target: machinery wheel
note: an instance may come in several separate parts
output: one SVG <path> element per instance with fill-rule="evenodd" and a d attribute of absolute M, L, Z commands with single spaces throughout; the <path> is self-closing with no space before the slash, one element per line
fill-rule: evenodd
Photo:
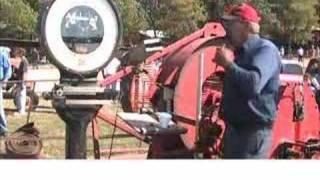
<path fill-rule="evenodd" d="M 20 128 L 8 137 L 5 142 L 5 145 L 8 156 L 12 159 L 36 159 L 40 157 L 41 150 L 43 146 L 42 141 L 39 135 L 40 134 L 39 130 L 35 127 L 34 128 L 34 123 L 29 123 Z"/>

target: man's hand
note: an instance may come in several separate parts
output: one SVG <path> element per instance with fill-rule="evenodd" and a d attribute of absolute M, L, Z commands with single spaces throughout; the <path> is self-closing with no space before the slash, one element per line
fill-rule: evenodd
<path fill-rule="evenodd" d="M 225 69 L 229 68 L 231 64 L 232 64 L 234 60 L 234 56 L 233 52 L 229 49 L 224 46 L 226 45 L 221 46 L 223 47 L 218 47 L 217 50 L 215 59 L 214 59 L 216 63 Z"/>

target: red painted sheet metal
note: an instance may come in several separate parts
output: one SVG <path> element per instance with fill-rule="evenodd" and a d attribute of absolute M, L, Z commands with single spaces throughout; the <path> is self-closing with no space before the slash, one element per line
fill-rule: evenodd
<path fill-rule="evenodd" d="M 306 141 L 310 139 L 310 138 L 314 138 L 318 139 L 320 137 L 319 135 L 320 129 L 319 112 L 317 104 L 313 93 L 309 86 L 306 83 L 304 86 L 304 113 L 305 117 L 300 126 L 300 139 L 296 139 L 302 141 Z"/>
<path fill-rule="evenodd" d="M 188 59 L 180 73 L 177 85 L 175 89 L 174 100 L 174 114 L 179 117 L 180 121 L 178 120 L 177 122 L 179 125 L 188 129 L 188 133 L 181 135 L 183 141 L 187 148 L 193 150 L 195 143 L 195 135 L 196 131 L 195 124 L 196 118 L 197 96 L 198 78 L 199 74 L 198 69 L 199 69 L 200 51 L 197 51 Z M 204 81 L 215 72 L 220 70 L 221 71 L 223 70 L 217 66 L 212 60 L 214 59 L 216 51 L 216 47 L 209 47 L 204 49 L 205 56 L 204 65 Z"/>
<path fill-rule="evenodd" d="M 194 120 L 196 119 L 196 117 L 197 95 L 198 77 L 199 75 L 198 68 L 200 57 L 200 50 L 195 52 L 188 58 L 181 71 L 179 75 L 175 89 L 174 100 L 174 111 L 175 115 L 189 119 Z M 216 47 L 208 47 L 203 49 L 205 54 L 204 67 L 204 79 L 202 83 L 210 76 L 215 72 L 223 70 L 217 66 L 213 61 L 215 57 L 216 51 Z"/>
<path fill-rule="evenodd" d="M 293 122 L 294 117 L 293 112 L 294 114 L 294 107 L 293 109 L 294 103 L 293 92 L 295 88 L 295 84 L 291 83 L 286 86 L 278 106 L 278 111 L 273 130 L 273 135 L 271 153 L 281 144 L 285 142 L 293 142 L 302 141 L 306 142 L 310 139 L 317 139 L 320 137 L 319 134 L 320 127 L 319 114 L 318 106 L 317 106 L 314 95 L 307 83 L 304 83 L 303 87 L 304 105 L 304 117 L 303 121 L 299 122 Z"/>
<path fill-rule="evenodd" d="M 190 57 L 194 56 L 193 55 L 195 50 L 197 49 L 203 44 L 215 38 L 213 37 L 207 37 L 209 38 L 204 38 L 194 41 L 187 46 L 186 46 L 176 53 L 171 57 L 164 61 L 164 62 L 161 67 L 161 72 L 158 77 L 157 82 L 167 86 L 173 86 L 176 84 L 180 74 L 179 72 L 183 69 L 186 62 L 190 60 Z"/>
<path fill-rule="evenodd" d="M 179 125 L 188 129 L 188 132 L 181 136 L 184 142 L 188 149 L 192 149 L 195 143 L 195 126 L 196 114 L 197 92 L 199 69 L 200 51 L 201 53 L 202 49 L 205 55 L 204 68 L 204 79 L 202 83 L 210 76 L 216 72 L 224 70 L 217 66 L 213 61 L 215 57 L 216 49 L 217 46 L 223 42 L 217 41 L 216 46 L 203 46 L 211 41 L 215 41 L 216 40 L 212 37 L 197 40 L 182 49 L 177 53 L 165 62 L 162 66 L 162 71 L 159 76 L 158 82 L 168 86 L 175 87 L 174 100 L 174 111 L 175 119 Z M 219 93 L 220 97 L 221 95 L 220 91 Z"/>

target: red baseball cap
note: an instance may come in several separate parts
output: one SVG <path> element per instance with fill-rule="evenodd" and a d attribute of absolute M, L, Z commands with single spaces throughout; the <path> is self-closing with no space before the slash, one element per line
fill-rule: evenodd
<path fill-rule="evenodd" d="M 259 13 L 255 8 L 250 5 L 246 3 L 242 3 L 242 4 L 236 6 L 232 8 L 229 14 L 229 15 L 222 16 L 222 20 L 228 21 L 229 20 L 233 20 L 240 19 L 247 22 L 251 22 L 258 23 L 261 21 L 261 17 Z"/>

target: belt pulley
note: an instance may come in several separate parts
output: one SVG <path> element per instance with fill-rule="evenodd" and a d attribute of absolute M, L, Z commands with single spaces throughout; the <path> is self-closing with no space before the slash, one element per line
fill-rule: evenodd
<path fill-rule="evenodd" d="M 31 159 L 38 158 L 41 152 L 42 146 L 42 141 L 40 137 L 39 136 L 39 130 L 34 127 L 34 123 L 29 123 L 20 128 L 7 138 L 5 144 L 7 153 L 10 158 L 14 158 Z"/>

